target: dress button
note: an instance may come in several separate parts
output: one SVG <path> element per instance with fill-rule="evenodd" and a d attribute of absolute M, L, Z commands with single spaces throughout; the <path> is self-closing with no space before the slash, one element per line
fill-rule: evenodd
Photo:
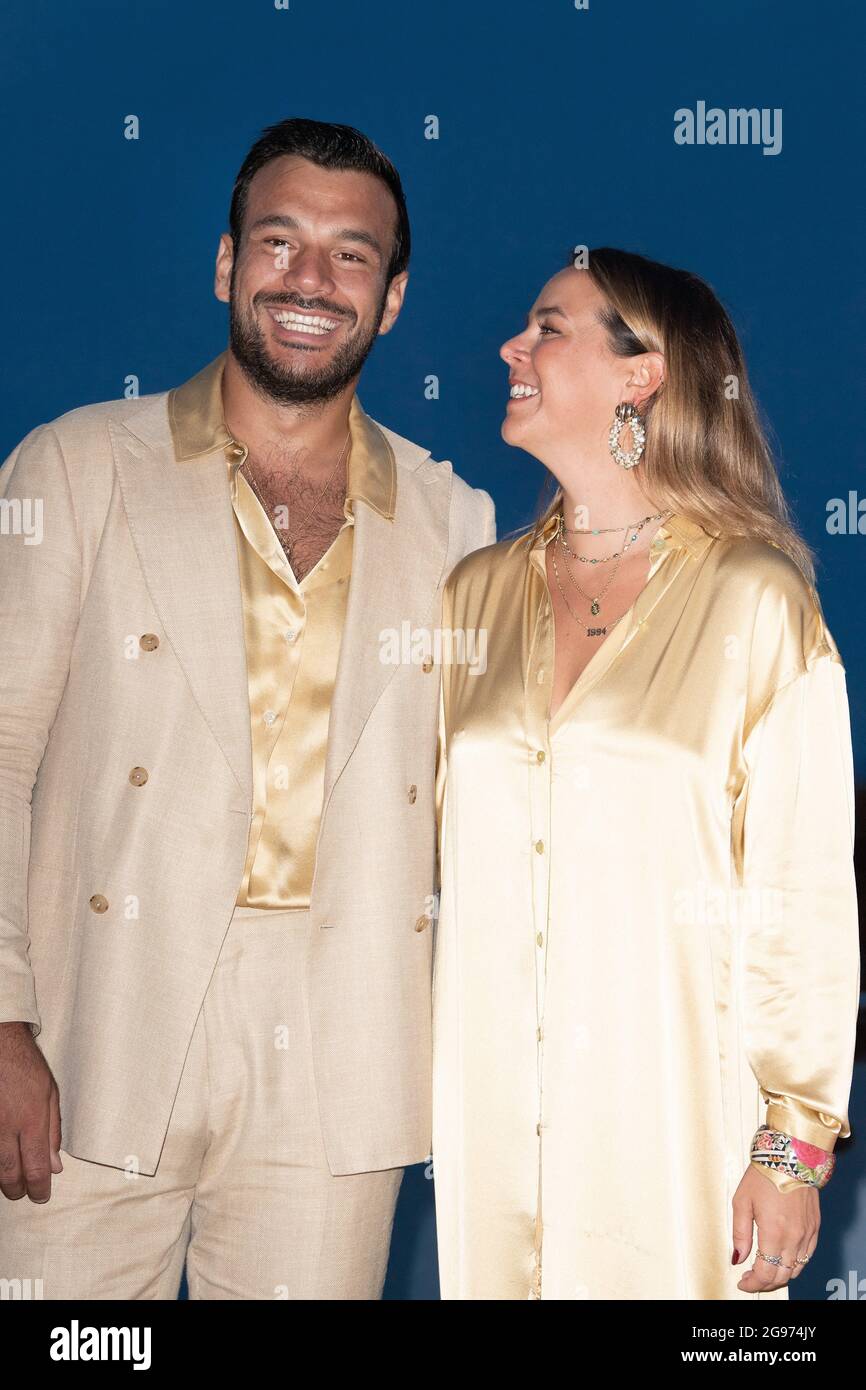
<path fill-rule="evenodd" d="M 276 713 L 272 710 L 266 710 L 263 715 L 263 719 L 266 725 L 270 726 L 276 721 Z"/>
<path fill-rule="evenodd" d="M 292 642 L 295 640 L 296 634 L 296 630 L 290 629 L 285 632 L 285 637 L 287 641 Z"/>
<path fill-rule="evenodd" d="M 535 848 L 538 853 L 541 854 L 544 852 L 544 841 L 540 839 L 535 842 Z"/>
<path fill-rule="evenodd" d="M 536 758 L 538 763 L 544 763 L 546 755 L 544 750 L 538 750 L 536 754 Z"/>
<path fill-rule="evenodd" d="M 140 648 L 146 651 L 151 651 L 156 649 L 159 644 L 159 639 L 157 635 L 152 633 L 145 633 L 140 638 Z"/>
<path fill-rule="evenodd" d="M 433 660 L 430 658 L 425 658 L 422 664 L 422 670 L 424 673 L 428 673 L 432 670 L 433 666 Z"/>
<path fill-rule="evenodd" d="M 408 799 L 410 803 L 414 804 L 417 797 L 417 788 L 415 784 L 411 784 L 408 789 Z"/>
<path fill-rule="evenodd" d="M 92 910 L 97 913 L 104 913 L 109 906 L 108 901 L 102 894 L 94 894 L 89 901 Z"/>
<path fill-rule="evenodd" d="M 142 786 L 148 781 L 148 771 L 142 767 L 134 767 L 129 774 L 129 782 L 136 786 Z"/>
<path fill-rule="evenodd" d="M 537 944 L 540 948 L 543 944 L 543 935 L 540 931 L 536 938 Z"/>
<path fill-rule="evenodd" d="M 415 931 L 420 932 L 426 929 L 431 920 L 430 917 L 425 915 L 418 918 L 415 924 Z"/>

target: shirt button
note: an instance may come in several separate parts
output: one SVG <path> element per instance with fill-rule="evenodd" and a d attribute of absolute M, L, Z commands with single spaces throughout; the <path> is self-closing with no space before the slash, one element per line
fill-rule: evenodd
<path fill-rule="evenodd" d="M 159 639 L 157 635 L 152 633 L 145 633 L 140 638 L 140 647 L 142 650 L 149 651 L 155 650 L 159 644 Z"/>
<path fill-rule="evenodd" d="M 541 1125 L 539 1121 L 536 1126 L 536 1132 L 539 1137 L 541 1134 Z"/>
<path fill-rule="evenodd" d="M 411 784 L 408 789 L 408 799 L 411 804 L 415 803 L 417 796 L 417 788 L 415 784 Z"/>
<path fill-rule="evenodd" d="M 541 1042 L 542 1038 L 542 1028 L 539 1026 L 537 1029 L 537 1041 Z"/>
<path fill-rule="evenodd" d="M 540 839 L 535 842 L 535 847 L 536 851 L 540 854 L 544 852 L 544 841 Z"/>
<path fill-rule="evenodd" d="M 422 664 L 422 670 L 424 673 L 428 673 L 432 670 L 433 666 L 433 660 L 430 658 L 425 658 Z"/>
<path fill-rule="evenodd" d="M 536 938 L 537 944 L 540 948 L 543 944 L 543 935 L 540 931 Z"/>
<path fill-rule="evenodd" d="M 296 629 L 290 629 L 285 632 L 285 637 L 287 641 L 292 642 L 295 640 L 296 634 Z"/>
<path fill-rule="evenodd" d="M 129 780 L 133 785 L 140 786 L 144 785 L 148 779 L 148 775 L 147 770 L 142 767 L 134 767 L 129 774 Z"/>
<path fill-rule="evenodd" d="M 545 752 L 546 751 L 539 749 L 536 754 L 536 758 L 538 763 L 544 763 L 546 755 Z"/>
<path fill-rule="evenodd" d="M 94 894 L 89 901 L 92 910 L 97 913 L 102 913 L 106 911 L 109 905 L 107 899 L 101 894 Z"/>
<path fill-rule="evenodd" d="M 418 932 L 424 931 L 430 923 L 431 919 L 427 915 L 417 918 L 415 925 L 415 931 Z"/>
<path fill-rule="evenodd" d="M 543 668 L 538 670 L 537 677 L 537 683 L 542 684 L 545 677 L 545 673 Z"/>
<path fill-rule="evenodd" d="M 270 727 L 276 720 L 276 713 L 272 710 L 269 709 L 264 712 L 263 717 L 264 722 Z"/>
<path fill-rule="evenodd" d="M 243 457 L 245 453 L 244 447 L 236 443 L 234 443 L 228 447 L 228 452 L 230 456 L 237 459 Z"/>

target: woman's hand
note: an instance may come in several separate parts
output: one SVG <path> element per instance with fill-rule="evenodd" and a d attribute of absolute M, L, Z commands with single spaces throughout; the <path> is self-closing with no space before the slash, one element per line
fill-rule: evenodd
<path fill-rule="evenodd" d="M 782 1192 L 755 1165 L 749 1164 L 732 1201 L 734 1264 L 741 1264 L 748 1258 L 753 1242 L 753 1224 L 757 1225 L 756 1258 L 753 1267 L 744 1274 L 737 1287 L 747 1293 L 763 1292 L 781 1287 L 800 1274 L 805 1265 L 795 1263 L 795 1258 L 805 1259 L 812 1255 L 816 1246 L 820 1224 L 819 1190 L 804 1183 L 800 1189 Z M 781 1255 L 782 1265 L 769 1264 L 757 1254 L 757 1250 L 772 1256 Z"/>

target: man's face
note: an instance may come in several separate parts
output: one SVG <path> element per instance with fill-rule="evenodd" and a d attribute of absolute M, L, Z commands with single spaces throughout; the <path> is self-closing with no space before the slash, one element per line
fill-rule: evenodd
<path fill-rule="evenodd" d="M 402 306 L 408 272 L 385 280 L 396 227 L 396 208 L 389 190 L 379 179 L 361 172 L 327 170 L 297 156 L 282 156 L 268 163 L 251 180 L 239 252 L 228 235 L 222 236 L 217 259 L 215 294 L 230 305 L 230 349 L 253 384 L 267 397 L 285 404 L 322 401 L 335 397 L 357 378 L 377 336 L 390 330 Z"/>

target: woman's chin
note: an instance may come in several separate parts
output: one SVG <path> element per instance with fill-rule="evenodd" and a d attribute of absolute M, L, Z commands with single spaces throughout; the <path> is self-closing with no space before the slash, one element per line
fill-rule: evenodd
<path fill-rule="evenodd" d="M 507 413 L 502 422 L 500 434 L 503 440 L 508 444 L 526 449 L 532 432 L 526 429 L 524 422 L 516 419 Z"/>

